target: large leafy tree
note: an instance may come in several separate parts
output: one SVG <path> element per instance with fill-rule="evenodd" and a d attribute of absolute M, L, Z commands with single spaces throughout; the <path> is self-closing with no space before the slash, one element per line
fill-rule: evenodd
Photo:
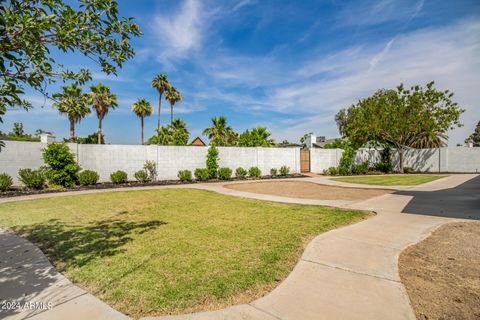
<path fill-rule="evenodd" d="M 0 49 L 1 53 L 0 66 L 0 122 L 8 107 L 21 106 L 27 108 L 31 106 L 29 102 L 21 99 L 26 87 L 30 87 L 50 97 L 46 88 L 48 84 L 60 80 L 74 80 L 82 84 L 91 79 L 89 69 L 70 70 L 63 67 L 58 61 L 61 57 L 58 53 L 77 52 L 97 62 L 106 74 L 115 74 L 117 69 L 122 67 L 123 63 L 134 56 L 134 51 L 130 43 L 131 38 L 142 34 L 132 18 L 119 17 L 117 0 L 82 0 L 65 2 L 61 0 L 31 0 L 27 1 L 9 0 L 0 2 Z"/>
<path fill-rule="evenodd" d="M 275 145 L 275 141 L 271 137 L 271 133 L 264 127 L 259 126 L 252 129 L 251 131 L 247 129 L 239 136 L 238 143 L 239 147 L 270 147 Z"/>
<path fill-rule="evenodd" d="M 219 117 L 215 117 L 211 119 L 212 123 L 212 127 L 204 129 L 202 134 L 208 136 L 210 143 L 219 146 L 231 146 L 235 145 L 238 137 L 238 134 L 234 132 L 234 130 L 228 125 L 226 117 L 221 116 Z"/>
<path fill-rule="evenodd" d="M 474 131 L 465 141 L 465 143 L 473 143 L 473 146 L 476 147 L 480 147 L 480 121 L 479 121 L 476 126 L 475 130 Z"/>
<path fill-rule="evenodd" d="M 166 100 L 168 100 L 170 104 L 171 118 L 171 123 L 172 125 L 174 120 L 173 111 L 174 105 L 178 102 L 182 100 L 182 97 L 180 93 L 175 87 L 171 86 L 168 91 L 167 91 L 165 96 Z"/>
<path fill-rule="evenodd" d="M 159 94 L 158 107 L 158 111 L 157 130 L 160 130 L 161 124 L 160 120 L 161 112 L 161 105 L 162 95 L 170 89 L 170 85 L 165 74 L 157 74 L 151 83 L 152 88 L 156 89 Z"/>
<path fill-rule="evenodd" d="M 99 84 L 91 86 L 88 95 L 88 102 L 95 110 L 99 121 L 97 135 L 97 143 L 100 144 L 102 143 L 102 123 L 104 118 L 107 114 L 110 109 L 114 109 L 117 105 L 117 98 L 115 94 L 112 94 L 109 87 L 99 83 Z"/>
<path fill-rule="evenodd" d="M 424 87 L 416 85 L 407 90 L 402 84 L 394 90 L 380 90 L 370 97 L 362 100 L 347 109 L 340 110 L 335 117 L 341 134 L 348 139 L 354 146 L 358 147 L 370 141 L 388 144 L 396 148 L 399 155 L 399 170 L 403 172 L 404 153 L 409 148 L 428 148 L 445 146 L 447 137 L 446 132 L 450 129 L 461 126 L 459 118 L 464 111 L 452 99 L 454 94 L 448 90 L 440 91 L 434 88 L 434 82 L 430 82 Z"/>
<path fill-rule="evenodd" d="M 132 103 L 131 109 L 141 120 L 141 143 L 143 146 L 144 142 L 144 118 L 149 116 L 153 113 L 153 109 L 150 103 L 145 99 L 138 99 L 133 105 Z"/>
<path fill-rule="evenodd" d="M 57 101 L 52 105 L 57 108 L 61 114 L 66 115 L 69 121 L 70 127 L 70 142 L 75 144 L 75 123 L 78 123 L 84 118 L 91 112 L 89 107 L 87 103 L 87 96 L 82 92 L 82 88 L 75 83 L 71 84 L 72 85 L 62 87 L 62 92 L 53 94 L 53 96 Z"/>

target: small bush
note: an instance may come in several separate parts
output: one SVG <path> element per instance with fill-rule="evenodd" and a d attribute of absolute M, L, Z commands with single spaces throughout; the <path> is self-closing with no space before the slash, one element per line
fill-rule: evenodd
<path fill-rule="evenodd" d="M 415 172 L 415 170 L 413 168 L 406 166 L 404 168 L 404 173 L 406 174 L 410 174 Z"/>
<path fill-rule="evenodd" d="M 3 174 L 0 174 L 0 191 L 6 191 L 12 186 L 13 182 L 12 177 L 5 173 L 1 173 Z"/>
<path fill-rule="evenodd" d="M 338 168 L 336 167 L 331 167 L 327 169 L 325 169 L 323 173 L 326 175 L 331 175 L 333 176 L 338 174 Z"/>
<path fill-rule="evenodd" d="M 229 180 L 231 178 L 232 174 L 232 170 L 229 168 L 223 167 L 225 168 L 220 168 L 218 171 L 218 176 L 220 180 Z"/>
<path fill-rule="evenodd" d="M 157 177 L 157 173 L 156 164 L 154 161 L 146 161 L 143 168 L 147 172 L 149 176 L 149 180 L 154 181 L 155 181 Z"/>
<path fill-rule="evenodd" d="M 114 172 L 110 175 L 110 179 L 112 183 L 119 184 L 125 183 L 128 181 L 128 177 L 126 172 L 119 170 Z"/>
<path fill-rule="evenodd" d="M 284 165 L 284 167 L 283 165 L 280 169 L 280 174 L 281 176 L 285 176 L 289 174 L 290 170 L 290 168 Z"/>
<path fill-rule="evenodd" d="M 208 150 L 206 162 L 206 167 L 209 173 L 209 178 L 216 178 L 218 173 L 218 166 L 219 154 L 218 149 L 214 146 L 216 145 L 211 145 Z"/>
<path fill-rule="evenodd" d="M 384 173 L 388 173 L 392 171 L 392 166 L 391 162 L 379 162 L 374 165 L 374 170 L 376 171 L 380 171 Z"/>
<path fill-rule="evenodd" d="M 205 181 L 209 179 L 209 173 L 208 169 L 204 168 L 196 168 L 194 172 L 195 179 L 199 181 Z"/>
<path fill-rule="evenodd" d="M 65 143 L 50 143 L 43 151 L 43 156 L 44 162 L 48 165 L 48 169 L 46 173 L 46 176 L 50 184 L 60 185 L 66 187 L 74 186 L 78 181 L 78 172 L 80 171 L 80 167 L 75 161 L 75 157 L 68 147 Z"/>
<path fill-rule="evenodd" d="M 248 173 L 247 170 L 241 167 L 240 167 L 236 169 L 235 174 L 237 178 L 244 178 L 246 177 Z"/>
<path fill-rule="evenodd" d="M 45 185 L 46 181 L 46 179 L 44 171 L 40 169 L 34 170 L 28 168 L 26 169 L 20 169 L 18 173 L 19 177 L 19 179 L 27 188 L 34 189 L 43 189 Z"/>
<path fill-rule="evenodd" d="M 51 184 L 53 185 L 48 185 L 47 188 L 49 190 L 57 191 L 61 191 L 65 190 L 65 187 L 64 187 L 60 185 Z"/>
<path fill-rule="evenodd" d="M 351 169 L 352 173 L 352 174 L 359 175 L 367 174 L 369 170 L 368 164 L 364 163 L 364 164 L 357 165 L 353 165 Z"/>
<path fill-rule="evenodd" d="M 257 167 L 252 167 L 250 168 L 248 173 L 250 177 L 252 177 L 257 178 L 261 176 L 261 170 Z"/>
<path fill-rule="evenodd" d="M 180 180 L 180 181 L 184 182 L 193 180 L 192 179 L 192 174 L 190 170 L 180 170 L 177 175 Z"/>
<path fill-rule="evenodd" d="M 85 186 L 90 185 L 94 185 L 98 182 L 99 178 L 99 177 L 98 173 L 92 170 L 85 170 L 81 172 L 80 172 L 78 176 L 78 178 L 79 184 Z"/>
<path fill-rule="evenodd" d="M 271 168 L 270 171 L 270 175 L 273 176 L 277 176 L 278 170 L 275 168 Z"/>
<path fill-rule="evenodd" d="M 337 173 L 339 175 L 347 175 L 348 173 L 348 168 L 344 167 L 339 167 Z"/>
<path fill-rule="evenodd" d="M 149 173 L 145 170 L 140 170 L 134 173 L 134 175 L 135 179 L 139 182 L 141 183 L 145 183 L 149 181 Z"/>

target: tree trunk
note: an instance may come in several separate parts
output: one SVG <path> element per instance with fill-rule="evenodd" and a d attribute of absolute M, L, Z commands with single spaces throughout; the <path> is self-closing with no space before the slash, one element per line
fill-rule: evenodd
<path fill-rule="evenodd" d="M 171 124 L 173 124 L 173 104 L 170 104 L 171 110 Z"/>
<path fill-rule="evenodd" d="M 73 119 L 69 119 L 70 121 L 70 141 L 71 143 L 75 143 L 75 131 L 74 126 L 75 128 L 75 123 Z"/>
<path fill-rule="evenodd" d="M 401 146 L 400 148 L 397 148 L 397 150 L 399 154 L 399 171 L 400 173 L 404 173 L 404 150 Z"/>
<path fill-rule="evenodd" d="M 144 117 L 141 117 L 141 143 L 143 146 L 144 142 Z"/>
<path fill-rule="evenodd" d="M 102 123 L 103 117 L 101 117 L 100 119 L 99 117 L 99 122 L 97 136 L 98 139 L 97 144 L 101 144 L 102 132 Z"/>
<path fill-rule="evenodd" d="M 158 114 L 157 127 L 157 131 L 160 130 L 160 125 L 161 125 L 160 121 L 161 109 L 161 104 L 162 94 L 159 95 L 158 110 Z"/>

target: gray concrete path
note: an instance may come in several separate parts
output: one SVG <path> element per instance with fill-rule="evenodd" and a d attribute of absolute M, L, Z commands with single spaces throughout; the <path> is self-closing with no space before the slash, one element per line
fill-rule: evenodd
<path fill-rule="evenodd" d="M 177 187 L 205 189 L 234 196 L 289 203 L 323 204 L 342 207 L 376 211 L 378 215 L 363 222 L 331 231 L 318 236 L 310 243 L 293 271 L 280 285 L 267 295 L 248 304 L 239 305 L 217 311 L 158 318 L 154 319 L 286 319 L 415 319 L 405 289 L 399 280 L 397 265 L 398 255 L 407 246 L 425 238 L 438 226 L 453 219 L 465 217 L 480 219 L 480 175 L 455 175 L 416 187 L 402 187 L 396 192 L 360 202 L 306 200 L 255 194 L 223 188 L 221 184 L 199 184 Z M 121 319 L 125 317 L 94 297 L 73 285 L 53 268 L 40 251 L 28 242 L 3 231 L 0 235 L 0 300 L 22 299 L 26 301 L 53 301 L 56 306 L 47 311 L 16 310 L 5 313 L 0 309 L 0 318 L 17 319 L 65 319 Z M 326 178 L 314 177 L 301 180 L 325 184 Z M 346 185 L 329 180 L 328 184 Z M 106 192 L 113 190 L 100 190 Z"/>

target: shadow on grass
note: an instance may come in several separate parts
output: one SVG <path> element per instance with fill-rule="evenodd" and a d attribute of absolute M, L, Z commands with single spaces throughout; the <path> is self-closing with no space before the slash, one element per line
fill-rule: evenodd
<path fill-rule="evenodd" d="M 124 251 L 121 247 L 131 241 L 134 234 L 142 234 L 158 227 L 166 224 L 166 222 L 155 220 L 150 221 L 134 222 L 113 219 L 96 221 L 88 224 L 79 225 L 73 224 L 67 224 L 57 219 L 53 219 L 46 222 L 13 228 L 14 231 L 19 235 L 26 238 L 37 245 L 49 258 L 52 263 L 61 271 L 67 267 L 81 267 L 93 260 L 117 254 Z"/>

